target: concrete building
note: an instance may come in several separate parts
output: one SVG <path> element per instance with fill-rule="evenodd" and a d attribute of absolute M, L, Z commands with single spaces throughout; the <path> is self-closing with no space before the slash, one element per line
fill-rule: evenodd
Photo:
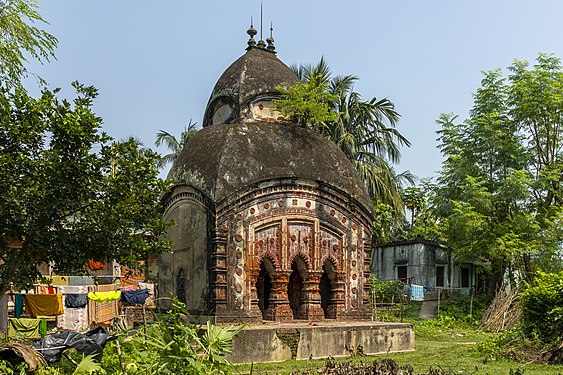
<path fill-rule="evenodd" d="M 417 285 L 428 286 L 432 288 L 439 287 L 443 288 L 458 289 L 461 294 L 465 294 L 477 286 L 475 267 L 472 262 L 459 261 L 448 249 L 434 242 L 419 239 L 415 240 L 400 241 L 374 247 L 372 254 L 372 272 L 383 280 L 390 280 L 397 279 Z"/>
<path fill-rule="evenodd" d="M 351 163 L 335 144 L 278 113 L 272 99 L 280 98 L 277 87 L 288 87 L 299 79 L 276 55 L 273 39 L 255 42 L 256 29 L 250 28 L 247 52 L 229 66 L 216 83 L 206 108 L 202 129 L 189 141 L 171 169 L 169 176 L 175 187 L 163 198 L 166 220 L 173 220 L 175 224 L 169 231 L 167 238 L 173 242 L 173 253 L 162 255 L 159 261 L 159 296 L 176 295 L 195 313 L 212 316 L 218 322 L 245 322 L 337 319 L 342 320 L 370 318 L 367 278 L 370 272 L 370 261 L 373 208 L 363 185 Z M 163 301 L 160 307 L 167 307 L 168 302 Z"/>

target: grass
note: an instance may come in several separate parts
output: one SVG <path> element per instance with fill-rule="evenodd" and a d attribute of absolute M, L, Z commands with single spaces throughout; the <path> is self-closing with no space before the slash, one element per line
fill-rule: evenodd
<path fill-rule="evenodd" d="M 525 363 L 503 360 L 492 360 L 481 354 L 475 348 L 475 343 L 480 342 L 490 335 L 469 328 L 465 330 L 453 329 L 442 330 L 438 329 L 432 334 L 423 329 L 420 333 L 416 331 L 415 352 L 347 358 L 340 361 L 356 361 L 371 362 L 378 359 L 390 358 L 401 364 L 410 364 L 416 371 L 425 372 L 432 368 L 440 368 L 454 374 L 510 374 L 511 370 L 516 374 L 533 375 L 552 375 L 563 374 L 563 365 L 554 366 L 541 364 Z M 298 369 L 302 370 L 320 368 L 324 366 L 324 360 L 311 360 L 307 361 L 288 361 L 277 363 L 261 363 L 253 365 L 252 374 L 280 374 L 288 374 Z M 238 371 L 243 374 L 250 374 L 250 365 L 237 366 Z"/>
<path fill-rule="evenodd" d="M 477 345 L 495 334 L 482 332 L 474 328 L 469 324 L 462 323 L 458 320 L 445 318 L 438 320 L 422 321 L 418 319 L 420 304 L 412 304 L 404 310 L 404 321 L 413 323 L 415 327 L 415 352 L 345 358 L 338 361 L 369 362 L 384 358 L 390 358 L 403 365 L 410 364 L 417 372 L 426 372 L 431 369 L 442 369 L 452 374 L 471 374 L 558 375 L 563 375 L 563 365 L 552 366 L 543 364 L 518 362 L 495 358 L 481 353 L 475 349 Z M 303 370 L 320 368 L 324 367 L 325 360 L 294 361 L 294 360 L 276 363 L 257 363 L 252 366 L 252 374 L 271 375 L 276 375 L 290 374 L 298 369 Z M 241 365 L 236 368 L 242 374 L 251 374 L 251 365 Z M 389 320 L 398 320 L 389 313 Z"/>

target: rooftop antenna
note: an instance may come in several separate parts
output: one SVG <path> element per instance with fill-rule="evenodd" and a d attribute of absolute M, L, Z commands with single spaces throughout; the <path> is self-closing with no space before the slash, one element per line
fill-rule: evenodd
<path fill-rule="evenodd" d="M 263 18 L 263 3 L 261 2 L 260 27 L 260 39 L 258 42 L 257 46 L 261 48 L 265 48 L 266 47 L 266 43 L 264 42 L 262 33 L 263 27 L 262 28 Z"/>

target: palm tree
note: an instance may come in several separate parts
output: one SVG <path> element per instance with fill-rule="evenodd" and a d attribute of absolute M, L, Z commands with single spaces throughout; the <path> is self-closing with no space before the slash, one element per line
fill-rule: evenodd
<path fill-rule="evenodd" d="M 292 66 L 293 70 L 303 82 L 307 83 L 314 77 L 328 84 L 328 93 L 336 98 L 331 104 L 331 108 L 338 115 L 336 121 L 330 121 L 316 124 L 314 128 L 319 133 L 339 146 L 354 165 L 365 185 L 372 200 L 385 203 L 391 206 L 397 213 L 401 214 L 404 208 L 400 193 L 403 183 L 413 184 L 414 176 L 408 171 L 397 175 L 392 166 L 399 163 L 401 155 L 400 147 L 405 146 L 409 147 L 410 143 L 395 127 L 400 116 L 396 111 L 392 102 L 386 98 L 378 100 L 374 98 L 368 101 L 362 100 L 361 95 L 353 90 L 354 83 L 359 79 L 355 76 L 351 75 L 332 77 L 331 72 L 325 60 L 321 58 L 320 62 L 313 66 Z"/>
<path fill-rule="evenodd" d="M 173 163 L 183 149 L 190 138 L 197 133 L 197 122 L 194 122 L 190 119 L 188 124 L 182 132 L 179 139 L 178 139 L 173 135 L 166 131 L 162 130 L 159 131 L 156 136 L 155 144 L 157 147 L 163 145 L 167 147 L 170 152 L 162 157 L 159 163 L 159 168 L 162 168 L 169 163 Z"/>

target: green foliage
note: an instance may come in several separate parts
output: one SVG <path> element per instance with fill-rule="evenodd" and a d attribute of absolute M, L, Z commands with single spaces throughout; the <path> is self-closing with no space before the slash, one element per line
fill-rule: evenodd
<path fill-rule="evenodd" d="M 294 85 L 287 89 L 281 86 L 276 88 L 280 93 L 283 99 L 273 101 L 282 115 L 296 118 L 299 125 L 312 127 L 316 124 L 331 121 L 335 121 L 338 115 L 331 110 L 329 103 L 335 100 L 335 96 L 327 92 L 328 87 L 328 83 L 323 81 L 321 76 L 317 74 L 310 77 L 309 82 L 301 82 Z"/>
<path fill-rule="evenodd" d="M 459 123 L 453 114 L 442 114 L 437 122 L 442 127 L 439 132 L 440 149 L 446 159 L 431 198 L 430 206 L 437 217 L 449 247 L 463 257 L 480 259 L 489 262 L 492 276 L 491 290 L 495 290 L 507 267 L 518 267 L 524 276 L 530 275 L 533 255 L 557 260 L 562 233 L 563 181 L 560 177 L 563 172 L 563 116 L 563 68 L 559 58 L 541 53 L 536 60 L 537 64 L 530 68 L 527 62 L 517 61 L 509 68 L 510 74 L 506 79 L 500 70 L 486 72 L 479 88 L 474 95 L 474 105 L 467 120 Z"/>
<path fill-rule="evenodd" d="M 26 370 L 27 368 L 26 364 L 22 362 L 16 365 L 14 365 L 7 361 L 1 359 L 0 364 L 0 374 L 13 375 L 17 375 L 21 374 L 22 375 L 26 374 Z"/>
<path fill-rule="evenodd" d="M 532 285 L 528 285 L 527 289 L 520 294 L 520 301 L 522 309 L 522 321 L 524 332 L 529 335 L 536 335 L 545 342 L 560 342 L 563 338 L 563 271 L 558 273 L 547 273 L 539 272 Z"/>
<path fill-rule="evenodd" d="M 455 320 L 467 323 L 475 327 L 477 327 L 482 317 L 484 312 L 489 305 L 491 301 L 490 297 L 484 293 L 473 297 L 469 296 L 459 297 L 454 297 L 443 300 L 440 303 L 440 317 L 448 317 Z"/>
<path fill-rule="evenodd" d="M 150 327 L 146 337 L 137 336 L 135 345 L 140 360 L 137 364 L 140 373 L 151 374 L 229 374 L 233 366 L 227 361 L 225 354 L 232 351 L 232 341 L 242 328 L 231 326 L 222 327 L 213 325 L 208 321 L 205 327 L 189 322 L 189 314 L 184 305 L 176 300 L 173 303 L 174 309 L 169 311 L 166 315 L 157 315 L 157 323 Z"/>
<path fill-rule="evenodd" d="M 400 301 L 401 295 L 403 289 L 404 283 L 399 280 L 382 280 L 378 278 L 375 274 L 369 274 L 369 280 L 371 292 L 371 300 L 373 305 L 375 297 L 376 302 L 382 303 L 383 302 L 389 303 L 393 301 Z"/>
<path fill-rule="evenodd" d="M 284 96 L 282 100 L 273 101 L 283 113 L 296 115 L 300 124 L 310 126 L 317 132 L 337 145 L 353 164 L 374 203 L 382 203 L 392 208 L 395 217 L 402 219 L 403 213 L 403 205 L 399 192 L 404 183 L 413 183 L 414 177 L 407 171 L 398 175 L 392 167 L 400 162 L 401 146 L 410 146 L 410 142 L 395 128 L 400 117 L 393 103 L 386 98 L 380 99 L 363 100 L 360 94 L 353 90 L 357 77 L 351 75 L 331 77 L 331 71 L 323 57 L 318 64 L 311 66 L 292 67 L 302 82 L 287 90 L 279 88 Z"/>
<path fill-rule="evenodd" d="M 162 168 L 168 164 L 174 162 L 180 153 L 184 148 L 189 139 L 195 135 L 198 131 L 196 122 L 194 122 L 190 119 L 189 123 L 182 132 L 179 139 L 178 139 L 173 135 L 166 131 L 162 130 L 158 132 L 156 137 L 155 144 L 157 146 L 165 145 L 169 150 L 171 152 L 163 156 L 158 163 L 159 168 Z"/>
<path fill-rule="evenodd" d="M 9 87 L 21 87 L 21 78 L 26 77 L 27 71 L 25 66 L 28 61 L 26 55 L 40 62 L 49 61 L 50 58 L 54 58 L 54 51 L 58 42 L 54 36 L 34 26 L 35 23 L 47 23 L 37 11 L 38 7 L 36 0 L 1 0 L 0 5 L 0 80 Z"/>
<path fill-rule="evenodd" d="M 160 156 L 144 148 L 134 139 L 117 142 L 101 131 L 101 120 L 90 110 L 97 93 L 96 89 L 73 83 L 78 95 L 72 103 L 56 98 L 57 91 L 44 90 L 38 99 L 31 98 L 23 89 L 10 90 L 0 87 L 0 165 L 0 194 L 2 201 L 0 208 L 0 236 L 9 241 L 0 241 L 0 293 L 4 292 L 12 282 L 16 288 L 30 286 L 38 277 L 37 264 L 53 262 L 57 274 L 86 273 L 85 266 L 90 259 L 101 261 L 116 260 L 125 265 L 134 265 L 137 259 L 145 259 L 148 253 L 160 253 L 168 248 L 168 243 L 161 238 L 168 226 L 161 217 L 160 196 L 166 186 L 158 176 L 157 162 Z"/>
<path fill-rule="evenodd" d="M 62 375 L 66 374 L 77 375 L 99 375 L 106 374 L 106 371 L 102 368 L 101 364 L 97 362 L 94 358 L 95 355 L 90 355 L 86 356 L 81 356 L 77 366 L 72 365 L 73 370 L 66 370 L 59 366 L 46 367 L 37 371 L 36 374 L 41 375 Z"/>

